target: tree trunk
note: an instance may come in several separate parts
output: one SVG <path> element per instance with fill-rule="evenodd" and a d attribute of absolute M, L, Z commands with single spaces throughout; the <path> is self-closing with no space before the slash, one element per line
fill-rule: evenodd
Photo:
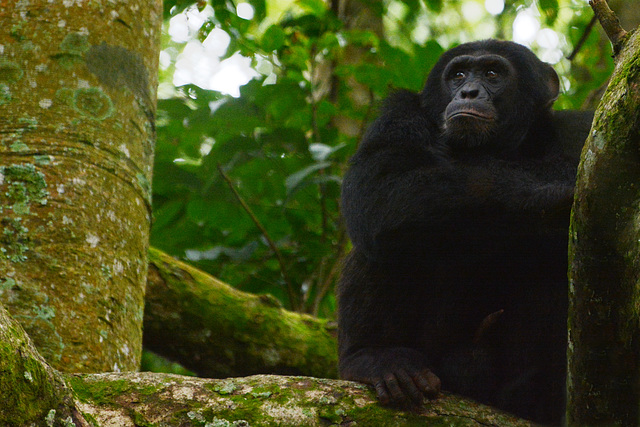
<path fill-rule="evenodd" d="M 570 277 L 568 415 L 569 425 L 638 425 L 640 418 L 640 293 L 638 285 L 640 274 L 640 227 L 638 202 L 640 198 L 640 125 L 638 112 L 640 108 L 640 33 L 636 32 L 624 45 L 617 58 L 617 64 L 608 89 L 597 111 L 592 131 L 583 151 L 578 177 L 570 234 Z"/>
<path fill-rule="evenodd" d="M 85 425 L 83 417 L 76 408 L 73 394 L 62 375 L 48 365 L 40 355 L 23 329 L 18 322 L 11 318 L 5 308 L 0 305 L 0 390 L 2 397 L 0 401 L 0 426 L 11 426 L 44 425 Z"/>
<path fill-rule="evenodd" d="M 181 262 L 155 249 L 151 249 L 147 295 L 144 320 L 144 347 L 179 363 L 202 376 L 218 378 L 264 373 L 305 375 L 326 378 L 337 378 L 337 350 L 335 326 L 326 320 L 284 310 L 272 296 L 243 293 L 233 288 L 197 269 Z"/>
<path fill-rule="evenodd" d="M 154 119 L 162 7 L 161 1 L 33 1 L 3 2 L 0 12 L 0 192 L 3 201 L 0 210 L 0 301 L 27 331 L 43 355 L 57 369 L 72 372 L 137 370 L 141 354 L 143 305 L 150 215 L 150 186 L 155 129 Z"/>

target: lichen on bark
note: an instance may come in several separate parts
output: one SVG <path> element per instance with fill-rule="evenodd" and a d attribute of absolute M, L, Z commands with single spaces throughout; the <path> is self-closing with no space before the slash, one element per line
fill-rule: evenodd
<path fill-rule="evenodd" d="M 422 408 L 410 411 L 382 407 L 376 400 L 373 391 L 367 387 L 353 382 L 305 377 L 287 377 L 263 375 L 215 380 L 194 378 L 168 374 L 129 373 L 123 374 L 73 375 L 69 380 L 80 401 L 78 408 L 97 425 L 154 425 L 217 426 L 318 426 L 337 425 L 390 426 L 502 426 L 532 426 L 529 422 L 517 419 L 504 413 L 468 400 L 445 394 L 440 399 L 425 402 Z"/>
<path fill-rule="evenodd" d="M 162 9 L 161 1 L 51 2 L 43 0 L 16 3 L 0 15 L 0 301 L 28 332 L 45 358 L 61 371 L 86 372 L 136 370 L 140 359 L 150 211 L 150 187 L 155 126 L 155 96 Z"/>

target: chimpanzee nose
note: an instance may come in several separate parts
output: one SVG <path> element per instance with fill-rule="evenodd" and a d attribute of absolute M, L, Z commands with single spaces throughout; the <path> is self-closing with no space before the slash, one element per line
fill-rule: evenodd
<path fill-rule="evenodd" d="M 479 90 L 476 86 L 469 85 L 464 87 L 461 90 L 460 95 L 462 99 L 471 100 L 477 98 L 479 94 Z"/>

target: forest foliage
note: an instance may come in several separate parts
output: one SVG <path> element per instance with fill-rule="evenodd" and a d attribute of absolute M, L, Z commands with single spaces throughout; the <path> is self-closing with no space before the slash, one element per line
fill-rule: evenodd
<path fill-rule="evenodd" d="M 243 56 L 256 72 L 254 78 L 240 88 L 239 98 L 193 85 L 173 86 L 176 63 L 189 45 L 165 35 L 164 52 L 169 59 L 161 73 L 161 96 L 158 109 L 158 133 L 153 188 L 154 220 L 151 244 L 200 268 L 245 291 L 273 294 L 288 308 L 332 318 L 335 308 L 334 286 L 342 257 L 351 247 L 340 219 L 339 197 L 341 177 L 358 142 L 384 97 L 395 89 L 420 90 L 430 69 L 442 52 L 460 42 L 489 37 L 513 39 L 515 22 L 524 17 L 539 25 L 530 46 L 544 59 L 551 58 L 561 77 L 564 90 L 555 108 L 577 108 L 594 105 L 589 96 L 604 83 L 612 68 L 609 45 L 596 28 L 587 30 L 593 14 L 585 0 L 506 0 L 500 13 L 486 12 L 495 1 L 390 0 L 363 2 L 382 30 L 376 30 L 375 25 L 349 25 L 338 5 L 320 0 L 248 0 L 254 14 L 250 20 L 237 16 L 238 4 L 222 0 L 210 2 L 165 1 L 166 29 L 171 16 L 209 11 L 203 23 L 192 33 L 192 40 L 203 42 L 212 31 L 225 32 L 229 44 L 220 59 Z M 357 125 L 348 132 L 338 123 L 346 119 Z M 578 47 L 577 56 L 566 59 Z"/>

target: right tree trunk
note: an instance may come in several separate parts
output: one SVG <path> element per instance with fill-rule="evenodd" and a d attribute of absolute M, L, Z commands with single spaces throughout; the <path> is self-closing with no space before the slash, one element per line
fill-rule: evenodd
<path fill-rule="evenodd" d="M 617 64 L 608 89 L 597 111 L 592 131 L 583 151 L 576 190 L 570 233 L 570 300 L 569 323 L 568 421 L 571 426 L 599 425 L 635 426 L 640 422 L 640 122 L 640 32 L 636 32 L 626 43 L 617 59 Z"/>

